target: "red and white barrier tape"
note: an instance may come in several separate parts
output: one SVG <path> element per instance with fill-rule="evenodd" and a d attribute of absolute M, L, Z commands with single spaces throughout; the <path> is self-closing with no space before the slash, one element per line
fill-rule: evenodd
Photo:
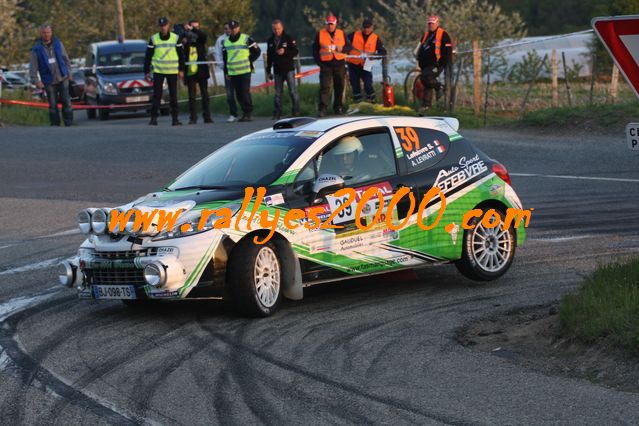
<path fill-rule="evenodd" d="M 103 105 L 90 105 L 82 103 L 77 103 L 72 105 L 73 110 L 102 109 L 129 109 L 149 106 L 153 105 L 150 103 L 123 104 Z M 6 99 L 0 98 L 0 104 L 26 106 L 36 108 L 48 108 L 48 102 L 40 102 Z M 274 85 L 274 81 L 269 81 L 256 86 L 251 87 L 252 93 Z M 295 75 L 296 78 L 303 78 L 320 72 L 319 67 Z M 225 94 L 217 94 L 210 97 L 217 97 L 226 96 Z M 189 100 L 181 100 L 177 102 L 186 102 Z M 59 103 L 57 107 L 62 107 Z"/>

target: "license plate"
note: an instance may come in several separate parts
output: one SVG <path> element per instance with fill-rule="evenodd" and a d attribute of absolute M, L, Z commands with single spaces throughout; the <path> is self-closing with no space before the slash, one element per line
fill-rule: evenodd
<path fill-rule="evenodd" d="M 147 102 L 151 99 L 150 98 L 149 96 L 133 96 L 131 97 L 127 97 L 126 99 L 126 103 L 130 103 Z"/>
<path fill-rule="evenodd" d="M 107 286 L 103 285 L 93 285 L 92 287 L 94 295 L 96 299 L 136 299 L 135 287 L 132 285 L 123 285 L 115 286 L 111 285 Z"/>

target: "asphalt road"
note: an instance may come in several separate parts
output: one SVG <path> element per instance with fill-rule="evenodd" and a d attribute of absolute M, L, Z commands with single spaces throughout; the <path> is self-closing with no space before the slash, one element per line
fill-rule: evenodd
<path fill-rule="evenodd" d="M 515 187 L 526 207 L 535 207 L 526 245 L 518 251 L 512 268 L 502 279 L 482 286 L 465 279 L 450 265 L 420 270 L 417 280 L 405 280 L 398 276 L 345 282 L 306 289 L 304 301 L 286 302 L 280 312 L 269 318 L 257 320 L 241 319 L 219 303 L 182 303 L 132 311 L 117 301 L 89 302 L 76 300 L 75 291 L 59 287 L 52 265 L 75 252 L 83 237 L 75 230 L 75 216 L 82 207 L 119 205 L 158 188 L 205 155 L 231 139 L 271 124 L 265 120 L 243 125 L 221 123 L 173 128 L 164 116 L 158 128 L 146 127 L 146 118 L 118 119 L 105 123 L 80 121 L 80 126 L 69 128 L 0 128 L 0 418 L 4 424 L 39 423 L 284 424 L 386 423 L 515 424 L 567 423 L 590 424 L 635 424 L 639 414 L 639 395 L 617 391 L 583 380 L 545 376 L 497 356 L 468 350 L 455 343 L 455 330 L 476 319 L 515 308 L 550 303 L 575 287 L 598 264 L 634 254 L 639 250 L 639 155 L 628 150 L 620 128 L 616 137 L 582 135 L 555 137 L 492 131 L 461 131 L 467 137 L 510 169 Z"/>

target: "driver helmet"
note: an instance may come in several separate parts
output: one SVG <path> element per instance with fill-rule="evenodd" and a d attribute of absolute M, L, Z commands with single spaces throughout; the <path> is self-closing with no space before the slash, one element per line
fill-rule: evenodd
<path fill-rule="evenodd" d="M 360 140 L 354 136 L 346 136 L 339 141 L 336 147 L 332 150 L 332 154 L 336 159 L 340 167 L 352 169 L 358 156 L 364 149 Z"/>

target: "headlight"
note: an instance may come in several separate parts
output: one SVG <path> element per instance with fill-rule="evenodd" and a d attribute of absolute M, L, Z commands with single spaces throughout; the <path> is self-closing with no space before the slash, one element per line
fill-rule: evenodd
<path fill-rule="evenodd" d="M 107 229 L 107 215 L 104 209 L 96 209 L 91 216 L 91 227 L 94 233 L 99 235 L 105 233 Z"/>
<path fill-rule="evenodd" d="M 192 211 L 180 217 L 179 221 L 172 230 L 162 232 L 152 239 L 153 241 L 157 241 L 188 236 L 211 230 L 215 222 L 225 216 L 220 216 L 213 214 L 208 217 L 206 222 L 202 228 L 198 230 L 199 223 L 201 218 L 202 210 Z M 241 207 L 240 203 L 220 206 L 231 210 L 231 217 L 235 216 Z M 188 229 L 184 226 L 185 230 L 182 230 L 183 225 L 188 225 Z"/>
<path fill-rule="evenodd" d="M 118 93 L 118 89 L 116 85 L 114 83 L 110 82 L 104 82 L 102 86 L 102 92 L 105 94 L 113 95 L 117 95 Z"/>
<path fill-rule="evenodd" d="M 68 261 L 64 261 L 58 265 L 58 277 L 61 284 L 67 287 L 71 287 L 75 279 L 75 268 Z"/>
<path fill-rule="evenodd" d="M 91 230 L 91 215 L 88 209 L 86 209 L 81 211 L 78 215 L 78 225 L 80 229 L 83 234 L 88 234 Z"/>
<path fill-rule="evenodd" d="M 155 288 L 159 288 L 165 284 L 167 276 L 165 267 L 159 262 L 154 262 L 147 265 L 144 269 L 144 278 L 147 284 Z"/>

